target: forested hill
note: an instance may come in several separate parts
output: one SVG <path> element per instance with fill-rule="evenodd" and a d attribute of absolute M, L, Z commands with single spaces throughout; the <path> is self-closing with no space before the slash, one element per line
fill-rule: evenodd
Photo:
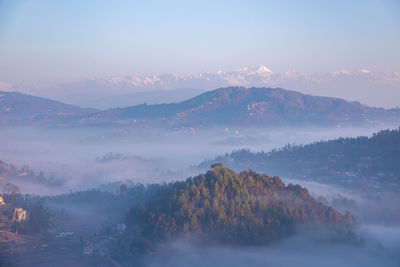
<path fill-rule="evenodd" d="M 248 126 L 255 127 L 300 126 L 342 126 L 395 124 L 400 122 L 400 109 L 387 109 L 370 107 L 357 102 L 350 102 L 340 98 L 313 96 L 279 88 L 261 88 L 227 87 L 206 92 L 182 102 L 166 104 L 146 105 L 134 105 L 123 108 L 113 108 L 100 111 L 93 109 L 87 109 L 65 104 L 45 98 L 37 97 L 14 92 L 0 92 L 0 123 L 4 124 L 17 123 L 21 124 L 74 126 L 81 125 L 127 125 L 139 128 L 146 126 L 173 128 L 236 127 Z"/>
<path fill-rule="evenodd" d="M 148 199 L 144 204 L 131 209 L 127 218 L 128 230 L 124 244 L 129 247 L 132 253 L 140 253 L 153 248 L 160 242 L 173 240 L 188 232 L 208 242 L 235 245 L 262 245 L 292 235 L 296 230 L 296 226 L 300 223 L 307 222 L 319 225 L 351 226 L 354 218 L 349 214 L 343 215 L 334 209 L 316 201 L 309 193 L 307 189 L 297 185 L 290 184 L 286 186 L 279 177 L 273 177 L 251 171 L 244 171 L 239 173 L 224 167 L 220 164 L 215 164 L 207 173 L 182 181 L 164 185 L 163 189 L 157 194 Z"/>
<path fill-rule="evenodd" d="M 236 170 L 250 168 L 258 171 L 278 173 L 283 177 L 310 180 L 353 188 L 396 191 L 400 190 L 400 128 L 395 130 L 386 130 L 376 133 L 371 137 L 341 138 L 329 141 L 317 142 L 306 145 L 289 145 L 283 148 L 267 152 L 252 152 L 246 149 L 236 151 L 202 162 L 199 166 L 203 169 L 215 162 L 220 162 L 227 166 Z"/>
<path fill-rule="evenodd" d="M 113 122 L 138 124 L 142 123 L 147 124 L 180 127 L 202 127 L 206 126 L 225 127 L 235 126 L 272 127 L 289 125 L 294 126 L 308 126 L 312 125 L 327 126 L 348 125 L 363 125 L 400 122 L 400 109 L 386 109 L 369 107 L 356 102 L 349 102 L 338 98 L 313 96 L 279 88 L 259 88 L 229 87 L 206 92 L 195 97 L 182 102 L 170 104 L 149 105 L 145 104 L 123 108 L 115 108 L 83 116 L 80 123 L 100 123 Z"/>

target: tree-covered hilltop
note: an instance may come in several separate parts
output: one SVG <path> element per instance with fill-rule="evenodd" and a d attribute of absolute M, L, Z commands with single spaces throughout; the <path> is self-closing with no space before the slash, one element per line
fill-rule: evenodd
<path fill-rule="evenodd" d="M 153 249 L 157 243 L 172 240 L 188 233 L 195 235 L 205 242 L 229 244 L 234 245 L 263 245 L 289 236 L 295 232 L 298 225 L 306 222 L 321 225 L 336 225 L 349 226 L 353 224 L 353 218 L 348 212 L 344 216 L 334 209 L 316 201 L 309 193 L 307 189 L 297 185 L 290 184 L 286 186 L 279 177 L 260 174 L 250 170 L 238 173 L 219 164 L 213 164 L 213 169 L 204 174 L 186 180 L 164 185 L 164 188 L 150 198 L 143 204 L 131 209 L 127 217 L 128 232 L 123 243 L 130 248 L 132 253 L 140 254 L 144 251 Z"/>
<path fill-rule="evenodd" d="M 205 168 L 214 162 L 221 162 L 225 165 L 236 170 L 250 168 L 258 171 L 278 173 L 283 176 L 290 178 L 309 180 L 352 188 L 367 189 L 377 189 L 397 191 L 400 189 L 400 129 L 386 130 L 376 133 L 371 137 L 341 138 L 329 141 L 317 142 L 306 145 L 287 145 L 286 147 L 268 152 L 252 152 L 246 149 L 236 151 L 203 162 L 198 166 Z"/>

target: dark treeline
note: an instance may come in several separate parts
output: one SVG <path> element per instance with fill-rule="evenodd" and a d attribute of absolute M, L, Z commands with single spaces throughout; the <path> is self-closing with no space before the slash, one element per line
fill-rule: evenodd
<path fill-rule="evenodd" d="M 398 190 L 400 183 L 400 129 L 386 130 L 376 133 L 371 137 L 341 138 L 329 141 L 323 141 L 305 145 L 288 145 L 280 149 L 275 149 L 269 152 L 252 152 L 247 149 L 238 150 L 203 162 L 198 166 L 205 168 L 214 162 L 221 162 L 225 165 L 236 170 L 250 168 L 258 171 L 278 173 L 283 176 L 290 178 L 310 180 L 343 186 L 364 189 Z"/>

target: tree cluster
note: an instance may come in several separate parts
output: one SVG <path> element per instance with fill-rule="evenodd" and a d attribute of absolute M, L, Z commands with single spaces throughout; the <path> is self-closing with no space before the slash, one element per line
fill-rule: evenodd
<path fill-rule="evenodd" d="M 309 193 L 307 189 L 297 185 L 290 184 L 286 186 L 279 177 L 260 174 L 250 170 L 237 173 L 219 164 L 214 164 L 211 170 L 196 177 L 166 185 L 159 193 L 150 198 L 142 205 L 138 205 L 130 210 L 127 220 L 129 231 L 130 246 L 133 253 L 141 253 L 146 250 L 154 248 L 156 243 L 174 239 L 183 234 L 192 234 L 197 236 L 205 242 L 222 243 L 234 245 L 262 245 L 292 235 L 296 230 L 296 226 L 302 223 L 308 223 L 330 225 L 342 225 L 349 226 L 354 223 L 353 218 L 350 214 L 343 215 L 332 208 L 316 201 Z"/>
<path fill-rule="evenodd" d="M 205 168 L 215 162 L 221 162 L 227 166 L 236 169 L 246 169 L 250 168 L 258 171 L 279 173 L 290 178 L 314 180 L 319 182 L 349 187 L 356 189 L 379 189 L 396 191 L 400 190 L 400 129 L 386 130 L 376 133 L 371 137 L 339 138 L 334 140 L 317 142 L 306 145 L 288 145 L 280 149 L 275 149 L 269 152 L 252 152 L 247 149 L 238 150 L 203 162 L 198 166 Z"/>

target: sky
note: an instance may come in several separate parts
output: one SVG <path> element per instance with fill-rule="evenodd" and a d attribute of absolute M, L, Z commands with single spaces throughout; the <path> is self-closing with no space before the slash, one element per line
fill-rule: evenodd
<path fill-rule="evenodd" d="M 92 77 L 162 74 L 167 73 L 187 74 L 207 71 L 232 70 L 244 67 L 254 67 L 262 64 L 277 72 L 295 69 L 303 73 L 328 72 L 343 69 L 369 69 L 375 71 L 400 71 L 400 1 L 379 0 L 347 1 L 251 1 L 218 1 L 214 0 L 190 1 L 103 1 L 5 0 L 0 0 L 0 81 L 11 82 L 65 82 Z"/>

